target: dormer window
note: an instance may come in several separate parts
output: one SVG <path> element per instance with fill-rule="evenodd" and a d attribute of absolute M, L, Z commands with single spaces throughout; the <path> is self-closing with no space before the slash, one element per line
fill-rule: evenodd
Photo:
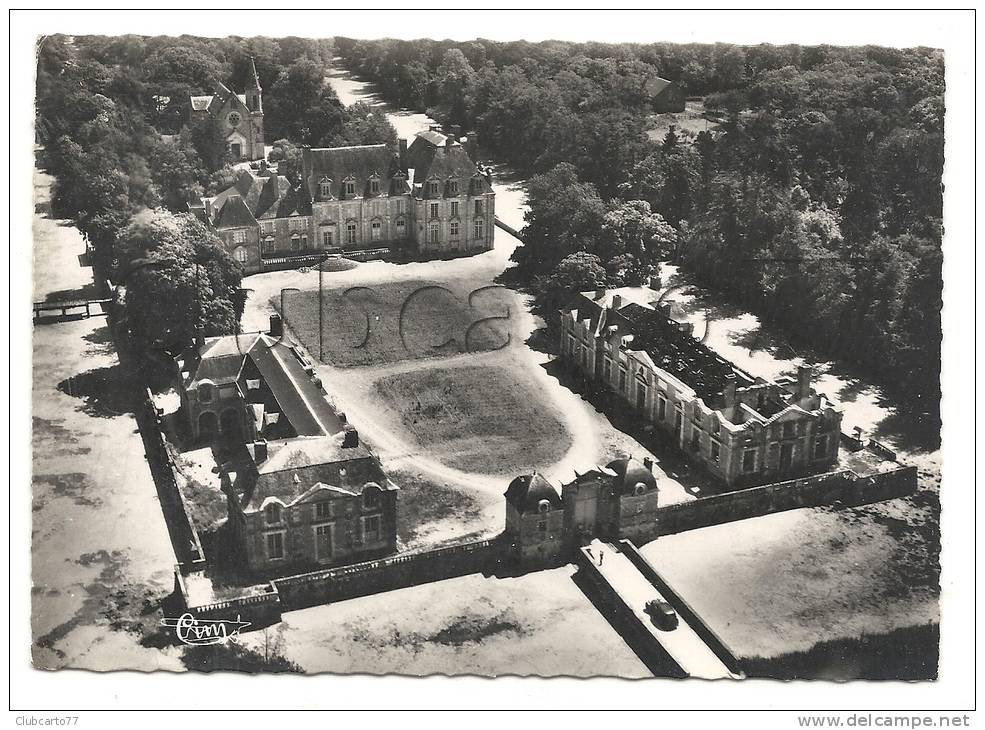
<path fill-rule="evenodd" d="M 380 183 L 378 179 L 371 179 L 370 182 L 370 192 L 375 195 L 380 193 Z"/>
<path fill-rule="evenodd" d="M 200 402 L 205 403 L 211 402 L 213 398 L 213 392 L 211 384 L 204 383 L 199 385 L 198 392 L 198 398 Z"/>
<path fill-rule="evenodd" d="M 457 196 L 459 193 L 459 187 L 457 181 L 452 180 L 448 182 L 448 196 Z"/>
<path fill-rule="evenodd" d="M 279 524 L 282 520 L 282 513 L 281 506 L 276 503 L 269 503 L 264 510 L 265 523 L 269 525 Z"/>
<path fill-rule="evenodd" d="M 437 181 L 431 181 L 428 185 L 428 191 L 430 197 L 439 197 L 440 186 Z"/>
<path fill-rule="evenodd" d="M 375 486 L 368 486 L 362 491 L 363 505 L 364 510 L 376 510 L 380 509 L 381 500 L 380 499 L 381 493 L 379 488 Z"/>
<path fill-rule="evenodd" d="M 326 178 L 319 182 L 319 195 L 321 199 L 329 199 L 331 196 L 331 181 Z"/>
<path fill-rule="evenodd" d="M 355 181 L 346 181 L 345 184 L 345 193 L 347 197 L 351 197 L 355 196 Z"/>
<path fill-rule="evenodd" d="M 550 511 L 550 502 L 545 499 L 538 501 L 538 512 L 542 514 Z"/>

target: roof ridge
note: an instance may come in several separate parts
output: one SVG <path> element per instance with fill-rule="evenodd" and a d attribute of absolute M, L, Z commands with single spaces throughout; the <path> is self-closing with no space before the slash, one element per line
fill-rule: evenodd
<path fill-rule="evenodd" d="M 376 144 L 353 145 L 349 145 L 333 147 L 313 147 L 309 148 L 311 152 L 320 151 L 332 151 L 339 150 L 360 149 L 367 148 L 386 147 L 386 143 L 374 143 Z"/>

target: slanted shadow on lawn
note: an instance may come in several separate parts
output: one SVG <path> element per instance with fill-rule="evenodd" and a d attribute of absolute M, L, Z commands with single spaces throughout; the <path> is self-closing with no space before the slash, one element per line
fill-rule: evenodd
<path fill-rule="evenodd" d="M 133 391 L 135 384 L 133 378 L 120 364 L 95 369 L 68 378 L 58 383 L 58 390 L 72 397 L 81 399 L 83 403 L 81 410 L 88 415 L 103 418 L 109 418 L 134 413 Z"/>

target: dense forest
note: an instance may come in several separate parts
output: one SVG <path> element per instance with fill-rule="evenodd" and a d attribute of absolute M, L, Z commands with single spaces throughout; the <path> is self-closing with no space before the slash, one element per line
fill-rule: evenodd
<path fill-rule="evenodd" d="M 136 351 L 151 358 L 158 350 L 173 352 L 187 345 L 197 332 L 207 336 L 235 332 L 242 309 L 239 267 L 224 250 L 217 236 L 187 213 L 187 202 L 229 187 L 235 175 L 221 130 L 211 119 L 190 125 L 186 105 L 189 94 L 214 94 L 216 80 L 240 92 L 245 85 L 252 55 L 264 90 L 265 129 L 283 173 L 296 178 L 300 144 L 333 145 L 396 142 L 396 134 L 384 115 L 361 104 L 346 108 L 323 79 L 334 54 L 332 42 L 296 38 L 270 39 L 114 36 L 42 37 L 38 48 L 36 126 L 40 165 L 53 176 L 52 215 L 73 221 L 88 239 L 97 276 L 126 284 L 126 314 Z"/>
<path fill-rule="evenodd" d="M 918 412 L 936 421 L 939 413 L 944 65 L 942 52 L 919 48 L 627 44 L 357 40 L 336 38 L 335 48 L 349 69 L 377 84 L 384 97 L 397 104 L 425 111 L 449 126 L 476 131 L 482 148 L 531 177 L 525 243 L 515 254 L 521 283 L 530 286 L 547 312 L 571 289 L 642 281 L 659 261 L 672 259 L 705 284 L 753 311 L 801 346 L 863 367 Z M 647 82 L 657 76 L 680 83 L 691 97 L 701 97 L 717 128 L 696 134 L 671 128 L 662 141 L 652 143 L 644 133 L 653 113 Z"/>

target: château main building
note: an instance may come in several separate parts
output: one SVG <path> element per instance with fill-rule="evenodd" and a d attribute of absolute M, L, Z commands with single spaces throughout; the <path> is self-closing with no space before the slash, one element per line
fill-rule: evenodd
<path fill-rule="evenodd" d="M 384 248 L 398 251 L 410 258 L 448 258 L 490 251 L 494 240 L 495 196 L 488 171 L 478 168 L 460 141 L 432 129 L 418 134 L 409 148 L 403 139 L 396 154 L 384 144 L 331 148 L 303 148 L 300 183 L 293 186 L 286 178 L 263 169 L 257 172 L 244 169 L 232 187 L 188 207 L 217 232 L 233 256 L 249 274 L 311 262 L 324 252 L 354 252 Z"/>

